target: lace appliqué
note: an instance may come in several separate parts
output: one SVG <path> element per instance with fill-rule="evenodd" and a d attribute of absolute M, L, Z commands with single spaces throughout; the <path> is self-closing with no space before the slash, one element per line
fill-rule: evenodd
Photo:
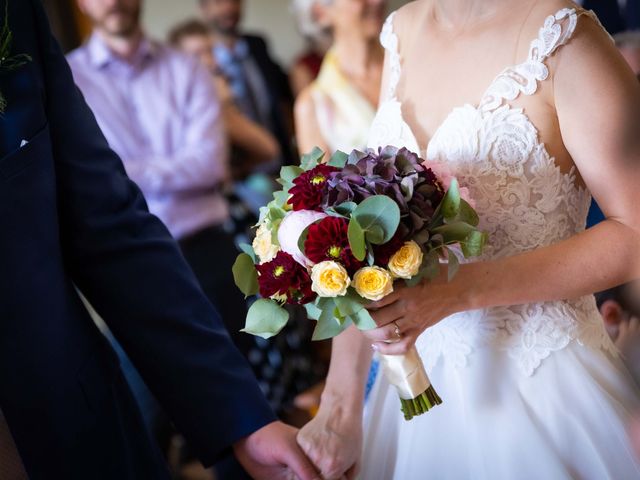
<path fill-rule="evenodd" d="M 540 141 L 538 131 L 521 108 L 513 108 L 509 103 L 522 95 L 536 94 L 539 82 L 548 78 L 549 72 L 545 60 L 570 39 L 576 27 L 578 16 L 575 9 L 563 9 L 546 19 L 536 39 L 531 42 L 527 60 L 500 73 L 484 94 L 477 108 L 467 105 L 454 109 L 435 133 L 427 149 L 426 157 L 429 161 L 446 162 L 471 193 L 481 220 L 481 227 L 491 235 L 483 258 L 489 259 L 508 256 L 559 242 L 583 230 L 591 198 L 589 192 L 577 186 L 575 170 L 563 173 Z M 590 295 L 579 300 L 560 302 L 546 302 L 461 313 L 448 318 L 423 333 L 417 343 L 428 371 L 441 358 L 457 367 L 464 367 L 473 349 L 486 345 L 506 351 L 525 375 L 532 375 L 546 357 L 574 342 L 615 353 L 615 349 L 604 328 L 593 299 Z M 419 150 L 415 137 L 402 117 L 401 106 L 394 93 L 402 72 L 397 40 L 393 30 L 393 14 L 386 22 L 381 38 L 390 58 L 391 78 L 387 100 L 383 103 L 372 127 L 370 147 L 391 144 Z"/>
<path fill-rule="evenodd" d="M 392 12 L 387 18 L 383 26 L 380 36 L 380 43 L 385 49 L 388 55 L 389 75 L 387 90 L 383 98 L 385 100 L 394 99 L 401 74 L 401 59 L 399 53 L 399 43 L 398 38 L 393 29 L 393 22 L 397 12 Z"/>

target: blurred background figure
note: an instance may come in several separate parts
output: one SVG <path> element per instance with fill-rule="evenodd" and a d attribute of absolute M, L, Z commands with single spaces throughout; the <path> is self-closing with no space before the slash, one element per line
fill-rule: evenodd
<path fill-rule="evenodd" d="M 618 348 L 623 351 L 629 346 L 629 341 L 640 333 L 640 279 L 596 294 L 597 304 L 604 321 L 607 331 Z"/>
<path fill-rule="evenodd" d="M 640 75 L 640 30 L 636 30 L 634 31 L 628 31 L 620 33 L 614 36 L 617 47 L 633 71 L 638 75 Z"/>
<path fill-rule="evenodd" d="M 293 0 L 291 7 L 296 23 L 297 29 L 306 42 L 305 49 L 293 62 L 290 68 L 289 77 L 292 90 L 296 98 L 319 74 L 323 59 L 332 42 L 331 30 L 317 20 L 321 13 L 318 9 L 318 3 L 330 3 L 331 0 Z"/>
<path fill-rule="evenodd" d="M 354 148 L 365 148 L 370 126 L 373 120 L 379 99 L 384 52 L 378 40 L 386 12 L 386 2 L 382 0 L 317 0 L 313 5 L 318 28 L 331 31 L 333 36 L 333 44 L 325 56 L 318 78 L 303 90 L 296 101 L 295 112 L 296 131 L 300 150 L 308 153 L 315 145 L 326 151 L 341 150 L 350 151 Z"/>
<path fill-rule="evenodd" d="M 262 37 L 242 33 L 240 29 L 243 10 L 243 0 L 199 0 L 202 17 L 211 31 L 215 42 L 213 51 L 218 67 L 228 81 L 235 103 L 243 114 L 264 127 L 274 135 L 280 146 L 280 155 L 253 171 L 235 187 L 236 192 L 257 213 L 260 207 L 268 202 L 275 186 L 273 181 L 282 165 L 297 163 L 297 156 L 293 150 L 292 107 L 292 96 L 286 74 L 270 55 L 266 42 Z"/>
<path fill-rule="evenodd" d="M 596 300 L 608 333 L 618 348 L 636 386 L 640 387 L 640 280 L 637 280 L 596 294 Z M 640 411 L 633 412 L 628 431 L 631 443 L 636 454 L 640 459 Z"/>
<path fill-rule="evenodd" d="M 251 229 L 258 219 L 252 207 L 236 194 L 236 186 L 252 175 L 258 166 L 272 161 L 280 156 L 280 147 L 277 140 L 270 131 L 241 111 L 236 104 L 228 81 L 213 55 L 214 37 L 209 28 L 200 20 L 192 19 L 179 24 L 171 30 L 168 36 L 169 44 L 187 54 L 194 56 L 205 66 L 212 75 L 221 105 L 228 140 L 230 147 L 230 170 L 232 182 L 227 187 L 226 194 L 235 243 L 249 243 L 253 234 Z"/>

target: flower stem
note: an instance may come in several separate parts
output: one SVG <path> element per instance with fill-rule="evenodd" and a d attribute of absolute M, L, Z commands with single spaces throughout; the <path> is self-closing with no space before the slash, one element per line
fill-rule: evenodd
<path fill-rule="evenodd" d="M 442 400 L 438 395 L 432 385 L 427 390 L 414 399 L 401 399 L 401 406 L 404 417 L 407 421 L 411 420 L 413 417 L 421 415 L 425 413 L 435 406 L 441 404 Z"/>

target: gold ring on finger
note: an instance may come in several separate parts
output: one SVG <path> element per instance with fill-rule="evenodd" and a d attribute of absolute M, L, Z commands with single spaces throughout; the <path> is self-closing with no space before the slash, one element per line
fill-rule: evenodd
<path fill-rule="evenodd" d="M 396 321 L 393 322 L 394 328 L 394 333 L 398 339 L 401 339 L 402 337 L 402 333 Z"/>

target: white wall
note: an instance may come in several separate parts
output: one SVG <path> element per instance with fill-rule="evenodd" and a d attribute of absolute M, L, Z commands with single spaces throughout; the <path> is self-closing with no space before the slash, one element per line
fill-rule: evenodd
<path fill-rule="evenodd" d="M 292 16 L 289 12 L 289 0 L 245 0 L 245 13 L 244 26 L 245 30 L 264 34 L 268 39 L 274 56 L 286 66 L 304 46 L 301 38 L 297 33 Z M 168 31 L 176 24 L 185 19 L 198 16 L 198 0 L 144 0 L 144 21 L 147 31 L 156 38 L 165 39 Z M 409 1 L 407 0 L 390 0 L 390 11 Z"/>

